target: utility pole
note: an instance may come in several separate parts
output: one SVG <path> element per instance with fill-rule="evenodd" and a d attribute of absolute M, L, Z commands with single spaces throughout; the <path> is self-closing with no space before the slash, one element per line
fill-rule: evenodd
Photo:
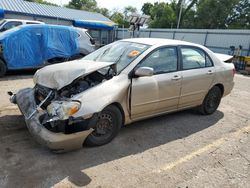
<path fill-rule="evenodd" d="M 182 13 L 183 5 L 185 1 L 186 0 L 182 0 L 181 3 L 181 5 L 178 18 L 177 29 L 179 29 L 181 18 Z"/>

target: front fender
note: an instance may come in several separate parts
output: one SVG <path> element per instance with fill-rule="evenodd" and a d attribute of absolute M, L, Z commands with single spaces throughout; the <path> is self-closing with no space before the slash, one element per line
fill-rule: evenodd
<path fill-rule="evenodd" d="M 81 107 L 79 111 L 75 114 L 74 113 L 74 117 L 91 117 L 94 113 L 98 113 L 102 111 L 105 107 L 113 103 L 117 102 L 121 104 L 124 109 L 125 107 L 124 111 L 127 111 L 127 105 L 129 83 L 130 84 L 128 77 L 125 75 L 119 75 L 114 77 L 110 80 L 104 82 L 94 87 L 79 94 L 72 98 L 73 100 L 77 100 L 81 102 Z"/>

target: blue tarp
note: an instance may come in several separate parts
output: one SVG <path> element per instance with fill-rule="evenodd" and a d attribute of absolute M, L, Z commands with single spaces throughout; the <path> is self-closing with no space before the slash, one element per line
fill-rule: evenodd
<path fill-rule="evenodd" d="M 32 68 L 42 66 L 46 60 L 48 60 L 57 57 L 67 58 L 80 53 L 79 45 L 77 39 L 79 35 L 73 27 L 59 26 L 40 24 L 38 25 L 28 25 L 15 28 L 0 34 L 0 42 L 3 46 L 3 55 L 5 60 L 7 64 L 8 69 L 13 69 Z"/>

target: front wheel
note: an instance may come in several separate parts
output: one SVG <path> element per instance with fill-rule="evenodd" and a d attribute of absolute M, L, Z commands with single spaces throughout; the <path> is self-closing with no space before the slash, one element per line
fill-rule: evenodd
<path fill-rule="evenodd" d="M 108 143 L 117 135 L 122 124 L 122 115 L 119 109 L 115 106 L 112 105 L 107 107 L 99 114 L 97 122 L 94 126 L 95 127 L 92 127 L 94 130 L 87 138 L 85 142 L 87 145 L 92 146 L 98 146 L 103 145 Z"/>
<path fill-rule="evenodd" d="M 214 113 L 217 109 L 220 103 L 222 97 L 222 93 L 220 88 L 218 86 L 214 86 L 214 87 L 210 89 L 210 90 L 206 96 L 202 104 L 199 108 L 200 113 L 204 115 L 209 115 Z"/>

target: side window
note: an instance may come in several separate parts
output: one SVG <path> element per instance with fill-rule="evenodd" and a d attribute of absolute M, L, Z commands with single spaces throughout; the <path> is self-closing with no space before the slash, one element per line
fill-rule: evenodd
<path fill-rule="evenodd" d="M 182 66 L 183 70 L 195 69 L 200 68 L 209 67 L 213 66 L 213 64 L 209 57 L 207 55 L 204 51 L 199 49 L 193 48 L 183 47 L 185 48 L 181 48 L 182 60 Z"/>
<path fill-rule="evenodd" d="M 170 72 L 177 71 L 177 49 L 174 47 L 166 47 L 158 49 L 152 53 L 147 57 L 143 61 L 140 65 L 140 67 L 150 67 L 154 69 L 154 74 L 157 74 Z"/>
<path fill-rule="evenodd" d="M 5 31 L 11 29 L 20 25 L 22 25 L 22 23 L 20 22 L 14 21 L 12 21 L 7 23 L 3 26 L 2 30 Z"/>

